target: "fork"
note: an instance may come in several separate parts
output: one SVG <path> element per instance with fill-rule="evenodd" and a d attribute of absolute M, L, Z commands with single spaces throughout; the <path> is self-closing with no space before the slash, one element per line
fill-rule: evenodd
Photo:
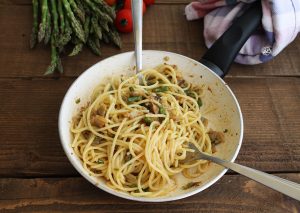
<path fill-rule="evenodd" d="M 194 144 L 190 143 L 189 142 L 189 147 L 195 151 L 193 154 L 193 160 L 202 159 L 210 161 L 220 165 L 226 168 L 228 168 L 238 173 L 258 182 L 273 189 L 282 193 L 299 201 L 300 201 L 300 184 L 291 181 L 272 175 L 262 172 L 258 170 L 254 169 L 235 163 L 218 158 L 204 153 L 199 150 L 198 149 Z"/>

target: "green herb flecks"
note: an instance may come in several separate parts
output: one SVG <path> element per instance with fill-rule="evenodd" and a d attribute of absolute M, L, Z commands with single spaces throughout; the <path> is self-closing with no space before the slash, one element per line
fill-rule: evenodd
<path fill-rule="evenodd" d="M 81 100 L 79 99 L 81 98 L 77 98 L 75 101 L 76 104 L 79 104 Z"/>
<path fill-rule="evenodd" d="M 142 96 L 132 96 L 130 97 L 126 100 L 130 103 L 137 102 L 137 101 L 141 101 L 142 100 Z"/>
<path fill-rule="evenodd" d="M 166 112 L 166 111 L 164 107 L 163 106 L 159 106 L 159 114 L 164 114 L 165 116 Z"/>
<path fill-rule="evenodd" d="M 190 90 L 186 90 L 185 92 L 187 96 L 188 95 L 190 97 L 194 98 L 195 100 L 196 97 L 195 92 L 194 92 Z"/>
<path fill-rule="evenodd" d="M 198 98 L 197 103 L 200 108 L 203 104 L 201 98 Z"/>
<path fill-rule="evenodd" d="M 149 125 L 154 121 L 152 119 L 148 117 L 144 117 L 143 121 L 144 121 L 147 126 L 151 126 Z"/>
<path fill-rule="evenodd" d="M 160 86 L 162 87 L 158 87 L 154 89 L 153 88 L 153 92 L 157 93 L 161 92 L 165 92 L 169 90 L 167 86 Z"/>

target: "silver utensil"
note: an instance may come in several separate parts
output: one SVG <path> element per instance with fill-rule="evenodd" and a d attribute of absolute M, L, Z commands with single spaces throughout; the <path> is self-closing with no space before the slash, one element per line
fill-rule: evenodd
<path fill-rule="evenodd" d="M 132 13 L 133 21 L 133 27 L 135 43 L 135 51 L 136 67 L 136 71 L 137 73 L 142 70 L 142 27 L 143 13 L 142 15 L 143 0 L 131 0 Z M 141 75 L 138 75 L 141 83 Z"/>
<path fill-rule="evenodd" d="M 189 162 L 191 160 L 202 159 L 206 160 L 211 161 L 222 166 L 226 168 L 228 168 L 236 172 L 245 176 L 273 189 L 293 198 L 300 201 L 300 184 L 287 180 L 283 179 L 279 177 L 262 172 L 236 163 L 231 162 L 215 157 L 211 156 L 200 151 L 198 149 L 194 144 L 190 143 L 189 145 L 191 149 L 192 149 L 196 151 L 192 154 L 193 156 L 189 158 Z"/>

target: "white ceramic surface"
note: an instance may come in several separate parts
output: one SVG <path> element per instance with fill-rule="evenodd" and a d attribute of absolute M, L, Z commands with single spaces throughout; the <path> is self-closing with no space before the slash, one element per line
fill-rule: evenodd
<path fill-rule="evenodd" d="M 201 181 L 203 185 L 183 191 L 180 187 L 191 181 L 191 179 L 186 179 L 181 175 L 177 175 L 176 178 L 178 185 L 177 189 L 166 196 L 155 198 L 134 197 L 130 195 L 112 189 L 105 185 L 103 180 L 92 177 L 84 169 L 80 160 L 73 152 L 71 145 L 70 123 L 72 118 L 78 111 L 81 107 L 87 103 L 94 88 L 100 83 L 104 82 L 113 75 L 131 75 L 135 73 L 134 69 L 135 65 L 134 52 L 127 52 L 108 58 L 97 63 L 81 74 L 71 86 L 65 96 L 62 103 L 59 115 L 59 134 L 63 148 L 69 160 L 79 173 L 90 182 L 101 189 L 107 192 L 120 197 L 132 200 L 147 202 L 159 202 L 170 201 L 184 198 L 196 194 L 209 187 L 223 176 L 227 170 L 222 167 L 212 163 L 204 174 L 198 178 L 192 179 L 192 181 Z M 206 94 L 203 100 L 204 105 L 201 108 L 205 117 L 209 119 L 209 125 L 215 130 L 221 131 L 228 130 L 225 134 L 226 142 L 218 145 L 216 154 L 214 155 L 233 162 L 237 156 L 242 143 L 243 133 L 243 119 L 239 105 L 234 95 L 225 82 L 209 69 L 197 61 L 181 55 L 169 52 L 148 50 L 143 52 L 143 69 L 152 68 L 165 62 L 169 64 L 176 64 L 183 74 L 185 79 L 195 84 L 205 84 L 209 86 L 205 93 Z M 79 104 L 74 103 L 77 98 L 81 100 Z M 170 59 L 167 61 L 163 60 L 166 56 Z"/>

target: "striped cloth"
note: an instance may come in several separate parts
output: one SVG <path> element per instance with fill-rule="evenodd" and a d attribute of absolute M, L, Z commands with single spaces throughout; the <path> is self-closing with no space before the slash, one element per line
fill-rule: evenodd
<path fill-rule="evenodd" d="M 244 64 L 256 64 L 263 63 L 270 60 L 278 54 L 290 43 L 294 40 L 300 30 L 300 0 L 262 0 L 262 9 L 263 13 L 262 22 L 262 27 L 255 32 L 247 41 L 240 51 L 234 62 Z M 185 13 L 188 20 L 194 20 L 204 17 L 204 35 L 206 46 L 210 47 L 214 42 L 218 38 L 223 34 L 235 18 L 241 15 L 254 0 L 198 0 L 187 5 L 185 9 Z"/>

